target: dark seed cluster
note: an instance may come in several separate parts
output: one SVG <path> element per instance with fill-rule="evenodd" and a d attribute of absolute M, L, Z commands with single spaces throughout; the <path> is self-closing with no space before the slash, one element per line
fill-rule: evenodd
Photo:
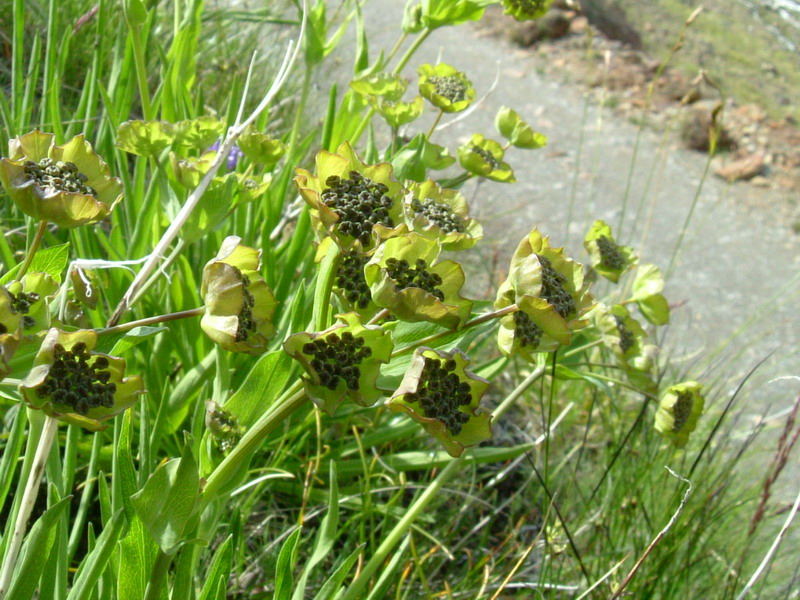
<path fill-rule="evenodd" d="M 415 267 L 411 267 L 409 263 L 404 259 L 399 260 L 393 257 L 386 260 L 386 267 L 388 275 L 396 284 L 398 291 L 412 287 L 417 287 L 433 295 L 444 302 L 444 293 L 435 287 L 443 283 L 441 276 L 435 273 L 430 273 L 427 269 L 427 262 L 422 259 L 416 259 Z"/>
<path fill-rule="evenodd" d="M 566 277 L 557 271 L 553 267 L 549 259 L 538 254 L 537 256 L 542 267 L 542 289 L 541 296 L 549 303 L 554 306 L 558 314 L 565 318 L 576 310 L 574 300 L 570 294 L 565 290 L 564 285 L 566 281 Z"/>
<path fill-rule="evenodd" d="M 527 314 L 522 311 L 518 310 L 513 315 L 515 326 L 515 338 L 521 346 L 535 349 L 540 343 L 543 331 Z"/>
<path fill-rule="evenodd" d="M 364 271 L 364 267 L 370 258 L 357 252 L 349 252 L 343 256 L 338 268 L 336 278 L 336 284 L 344 293 L 346 299 L 355 307 L 363 309 L 367 307 L 371 300 L 371 296 L 370 291 L 365 279 Z"/>
<path fill-rule="evenodd" d="M 532 15 L 538 14 L 540 12 L 545 8 L 546 0 L 506 0 L 506 4 L 513 10 L 520 10 L 527 14 Z"/>
<path fill-rule="evenodd" d="M 62 192 L 80 193 L 97 197 L 97 193 L 92 187 L 87 185 L 88 177 L 79 171 L 77 166 L 71 162 L 56 161 L 46 156 L 37 163 L 33 161 L 26 161 L 24 165 L 24 171 L 29 180 L 35 181 L 38 186 L 43 189 L 48 188 Z"/>
<path fill-rule="evenodd" d="M 21 292 L 15 295 L 9 292 L 12 299 L 11 307 L 14 312 L 23 314 L 23 328 L 31 328 L 35 323 L 33 318 L 28 315 L 31 305 L 39 300 L 39 295 L 34 292 L 27 293 Z"/>
<path fill-rule="evenodd" d="M 113 406 L 116 384 L 109 382 L 112 373 L 103 370 L 109 367 L 109 360 L 103 356 L 98 356 L 90 366 L 89 361 L 90 355 L 84 343 L 79 342 L 68 351 L 58 343 L 54 348 L 54 360 L 44 381 L 37 391 L 40 396 L 49 396 L 53 402 L 69 406 L 78 414 L 85 415 L 91 408 L 102 407 L 109 408 Z"/>
<path fill-rule="evenodd" d="M 468 406 L 471 402 L 472 398 L 469 384 L 461 381 L 455 371 L 457 362 L 453 359 L 441 360 L 426 357 L 416 392 L 406 394 L 406 401 L 410 403 L 419 403 L 427 417 L 438 419 L 444 423 L 451 435 L 458 435 L 469 418 L 468 414 L 459 410 L 459 406 Z"/>
<path fill-rule="evenodd" d="M 335 333 L 308 343 L 303 346 L 303 354 L 315 357 L 310 361 L 310 365 L 318 375 L 321 384 L 331 390 L 335 390 L 339 383 L 339 379 L 343 380 L 348 390 L 357 391 L 359 386 L 360 369 L 358 365 L 372 354 L 371 348 L 365 345 L 365 339 L 360 336 L 355 336 L 350 332 L 346 331 L 340 336 Z"/>
<path fill-rule="evenodd" d="M 251 333 L 255 332 L 256 328 L 256 324 L 252 314 L 252 310 L 254 306 L 255 302 L 253 295 L 249 290 L 250 281 L 248 277 L 241 273 L 242 272 L 234 267 L 242 281 L 243 305 L 238 317 L 238 324 L 236 333 L 234 338 L 235 342 L 239 342 L 246 341 Z"/>
<path fill-rule="evenodd" d="M 616 270 L 620 270 L 624 268 L 626 263 L 625 257 L 619 249 L 618 245 L 611 240 L 606 236 L 600 236 L 596 241 L 603 265 L 610 269 Z"/>
<path fill-rule="evenodd" d="M 327 187 L 322 193 L 322 201 L 339 216 L 338 231 L 357 239 L 365 246 L 369 244 L 374 224 L 381 224 L 389 228 L 395 227 L 389 213 L 395 201 L 387 195 L 388 187 L 384 184 L 375 182 L 356 171 L 350 171 L 349 178 L 341 178 L 337 176 L 329 176 L 325 182 Z"/>
<path fill-rule="evenodd" d="M 466 83 L 460 78 L 454 75 L 448 76 L 432 76 L 427 80 L 434 85 L 436 95 L 444 97 L 452 103 L 460 102 L 466 99 L 468 87 Z"/>
<path fill-rule="evenodd" d="M 672 431 L 676 433 L 682 430 L 689 418 L 691 414 L 693 406 L 693 397 L 691 392 L 686 391 L 678 394 L 678 398 L 673 407 L 673 416 L 674 418 Z"/>
<path fill-rule="evenodd" d="M 479 156 L 491 166 L 492 170 L 497 170 L 501 166 L 499 162 L 490 151 L 479 146 L 473 144 L 470 148 L 471 152 Z"/>
<path fill-rule="evenodd" d="M 615 320 L 619 335 L 620 343 L 620 347 L 623 353 L 627 352 L 635 343 L 635 337 L 633 333 L 626 328 L 624 321 L 621 317 L 614 315 Z"/>
<path fill-rule="evenodd" d="M 411 205 L 415 213 L 420 215 L 437 226 L 445 233 L 460 233 L 464 231 L 464 223 L 462 217 L 454 212 L 447 204 L 437 202 L 432 199 L 426 199 L 422 201 L 413 198 Z"/>

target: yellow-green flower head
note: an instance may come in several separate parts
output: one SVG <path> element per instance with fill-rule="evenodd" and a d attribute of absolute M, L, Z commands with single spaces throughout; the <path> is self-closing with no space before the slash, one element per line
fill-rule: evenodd
<path fill-rule="evenodd" d="M 34 130 L 9 142 L 9 158 L 3 158 L 0 162 L 0 179 L 10 197 L 24 213 L 36 219 L 52 222 L 61 227 L 70 228 L 97 222 L 108 216 L 113 208 L 122 198 L 122 185 L 119 179 L 112 177 L 106 164 L 93 150 L 81 133 L 62 145 L 55 145 L 55 135 Z"/>
<path fill-rule="evenodd" d="M 9 363 L 14 355 L 19 344 L 21 337 L 20 329 L 23 315 L 15 308 L 15 304 L 16 298 L 9 293 L 4 286 L 0 286 L 0 381 L 7 376 L 10 371 Z"/>
<path fill-rule="evenodd" d="M 363 269 L 371 256 L 362 252 L 356 247 L 349 250 L 339 252 L 337 258 L 336 273 L 334 279 L 333 291 L 339 297 L 347 312 L 356 312 L 365 323 L 382 309 L 374 303 Z M 319 245 L 317 256 L 326 256 L 330 245 L 334 243 L 331 238 L 326 238 Z"/>
<path fill-rule="evenodd" d="M 41 410 L 46 414 L 67 423 L 77 425 L 93 431 L 99 431 L 105 428 L 104 421 L 112 418 L 132 406 L 144 391 L 142 379 L 138 376 L 124 377 L 125 363 L 123 359 L 92 351 L 97 342 L 97 334 L 89 329 L 67 333 L 52 327 L 48 332 L 34 360 L 34 367 L 20 385 L 21 396 L 31 408 Z"/>
<path fill-rule="evenodd" d="M 407 221 L 411 230 L 430 238 L 440 240 L 443 250 L 454 251 L 467 249 L 475 245 L 483 236 L 482 227 L 478 221 L 469 217 L 467 201 L 461 193 L 455 190 L 441 188 L 438 184 L 431 180 L 420 183 L 409 184 L 408 200 L 405 205 Z"/>
<path fill-rule="evenodd" d="M 241 437 L 244 432 L 244 428 L 239 425 L 235 416 L 211 400 L 207 400 L 205 404 L 206 410 L 205 423 L 213 438 L 217 447 L 226 456 L 238 443 Z"/>
<path fill-rule="evenodd" d="M 459 162 L 462 167 L 469 172 L 496 181 L 506 183 L 512 183 L 516 181 L 513 171 L 507 163 L 503 162 L 504 152 L 503 147 L 496 141 L 484 138 L 482 134 L 474 134 L 468 143 L 458 147 L 457 152 Z"/>
<path fill-rule="evenodd" d="M 254 175 L 248 175 L 237 173 L 235 175 L 238 181 L 238 203 L 248 203 L 262 197 L 270 187 L 272 180 L 271 174 L 267 173 L 260 176 Z"/>
<path fill-rule="evenodd" d="M 385 392 L 377 387 L 380 365 L 389 361 L 393 348 L 391 334 L 379 326 L 362 324 L 362 319 L 354 312 L 336 316 L 340 322 L 322 332 L 292 334 L 284 343 L 284 350 L 302 365 L 306 373 L 303 378 L 306 393 L 321 409 L 331 415 L 343 401 L 350 400 L 361 406 L 372 406 Z"/>
<path fill-rule="evenodd" d="M 520 242 L 512 258 L 508 279 L 499 289 L 495 307 L 501 308 L 515 302 L 519 305 L 522 297 L 528 296 L 545 300 L 551 312 L 561 319 L 569 330 L 573 331 L 586 325 L 586 321 L 580 318 L 591 308 L 592 299 L 584 283 L 582 265 L 564 256 L 563 248 L 552 248 L 548 238 L 542 235 L 535 229 Z"/>
<path fill-rule="evenodd" d="M 188 189 L 193 189 L 197 187 L 202 179 L 209 170 L 214 160 L 216 153 L 213 151 L 203 152 L 199 157 L 181 158 L 173 152 L 170 153 L 170 164 L 175 178 L 179 184 Z"/>
<path fill-rule="evenodd" d="M 592 266 L 595 271 L 612 282 L 617 283 L 621 275 L 633 266 L 637 264 L 638 260 L 632 247 L 618 245 L 615 241 L 609 225 L 601 220 L 596 220 L 584 239 L 584 246 L 591 257 Z"/>
<path fill-rule="evenodd" d="M 662 395 L 655 418 L 655 429 L 664 437 L 668 439 L 677 447 L 683 447 L 687 443 L 690 433 L 695 430 L 704 407 L 704 398 L 701 394 L 702 385 L 693 381 L 689 381 L 671 386 Z"/>
<path fill-rule="evenodd" d="M 251 162 L 264 164 L 266 169 L 270 169 L 275 166 L 280 159 L 286 152 L 286 146 L 279 140 L 274 139 L 250 127 L 238 138 L 237 143 L 239 147 L 244 154 Z"/>
<path fill-rule="evenodd" d="M 614 305 L 610 307 L 602 304 L 597 304 L 592 312 L 593 319 L 598 330 L 601 334 L 604 344 L 613 351 L 616 356 L 623 364 L 627 364 L 632 358 L 640 354 L 643 350 L 646 333 L 637 320 L 633 318 L 628 310 L 622 305 Z"/>
<path fill-rule="evenodd" d="M 465 279 L 461 265 L 451 260 L 437 262 L 441 249 L 441 244 L 414 232 L 404 236 L 389 239 L 380 246 L 365 267 L 365 277 L 375 303 L 379 306 L 387 309 L 400 320 L 415 322 L 430 321 L 452 329 L 460 328 L 471 313 L 472 302 L 459 295 Z"/>
<path fill-rule="evenodd" d="M 465 110 L 475 99 L 476 93 L 470 81 L 463 72 L 458 71 L 455 67 L 445 63 L 440 63 L 436 65 L 424 64 L 417 69 L 420 76 L 419 81 L 419 90 L 421 95 L 439 109 L 446 113 L 453 113 Z"/>
<path fill-rule="evenodd" d="M 225 239 L 217 256 L 205 265 L 200 291 L 205 303 L 205 312 L 201 320 L 201 328 L 216 343 L 226 350 L 257 355 L 267 351 L 267 342 L 275 333 L 272 319 L 277 303 L 272 292 L 259 272 L 260 266 L 260 251 L 240 244 L 241 239 L 236 236 L 230 236 Z"/>
<path fill-rule="evenodd" d="M 316 229 L 323 235 L 330 234 L 339 246 L 346 250 L 357 244 L 365 251 L 373 249 L 379 240 L 397 234 L 397 228 L 406 228 L 402 223 L 402 185 L 392 178 L 392 167 L 388 162 L 369 166 L 360 160 L 348 142 L 344 142 L 335 154 L 323 150 L 316 156 L 317 176 L 303 169 L 298 168 L 294 180 L 302 196 L 310 207 L 311 217 Z"/>
<path fill-rule="evenodd" d="M 520 309 L 501 318 L 498 333 L 498 347 L 505 356 L 518 355 L 528 362 L 535 363 L 537 353 L 554 351 L 561 345 L 569 344 L 571 332 L 567 323 L 545 299 L 528 296 L 520 296 L 516 303 Z M 495 307 L 501 309 L 513 304 L 513 292 L 509 293 L 508 281 L 503 283 Z"/>
<path fill-rule="evenodd" d="M 12 309 L 21 316 L 22 335 L 31 335 L 50 327 L 50 316 L 47 299 L 57 291 L 58 285 L 52 277 L 45 273 L 28 273 L 19 281 L 14 281 L 6 286 L 6 290 L 12 298 Z"/>
<path fill-rule="evenodd" d="M 532 20 L 542 17 L 550 7 L 552 0 L 502 0 L 505 9 L 504 13 L 513 16 L 517 21 Z"/>
<path fill-rule="evenodd" d="M 491 438 L 491 415 L 480 410 L 479 402 L 489 385 L 488 381 L 466 370 L 469 360 L 465 354 L 457 349 L 452 352 L 445 352 L 423 347 L 416 349 L 409 367 L 399 387 L 389 401 L 389 409 L 405 413 L 421 424 L 426 431 L 442 443 L 448 453 L 454 457 L 460 456 L 466 447 L 473 446 Z"/>

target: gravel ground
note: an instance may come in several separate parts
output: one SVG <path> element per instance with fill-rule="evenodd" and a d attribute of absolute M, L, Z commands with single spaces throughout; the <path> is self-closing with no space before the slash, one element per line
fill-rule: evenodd
<path fill-rule="evenodd" d="M 497 138 L 492 121 L 500 105 L 509 105 L 550 138 L 547 148 L 537 151 L 510 150 L 506 157 L 519 179 L 516 185 L 471 182 L 463 189 L 486 230 L 483 253 L 475 272 L 485 271 L 495 261 L 503 269 L 518 241 L 534 226 L 550 236 L 554 245 L 565 245 L 578 260 L 586 260 L 580 241 L 593 220 L 601 217 L 612 225 L 619 241 L 639 247 L 643 262 L 652 262 L 666 269 L 701 180 L 705 159 L 701 154 L 681 149 L 651 130 L 642 133 L 630 185 L 628 207 L 622 235 L 616 232 L 632 162 L 638 128 L 628 120 L 599 109 L 581 87 L 542 77 L 541 57 L 513 48 L 501 39 L 478 36 L 470 26 L 436 30 L 404 72 L 415 84 L 415 65 L 442 60 L 468 73 L 481 99 L 498 79 L 495 89 L 468 118 L 449 125 L 447 117 L 433 140 L 452 149 L 477 132 Z M 719 384 L 724 398 L 760 360 L 767 358 L 745 388 L 744 415 L 776 414 L 790 405 L 800 389 L 797 380 L 772 381 L 779 376 L 800 376 L 800 314 L 800 240 L 781 219 L 770 192 L 745 185 L 728 185 L 711 176 L 705 182 L 665 293 L 675 309 L 663 343 L 677 368 L 692 377 Z M 398 37 L 404 2 L 393 0 L 368 0 L 364 9 L 371 43 L 370 57 L 382 49 L 388 52 Z M 326 75 L 345 81 L 352 63 L 345 42 L 340 53 L 342 73 Z M 424 124 L 430 123 L 434 115 L 431 109 Z"/>

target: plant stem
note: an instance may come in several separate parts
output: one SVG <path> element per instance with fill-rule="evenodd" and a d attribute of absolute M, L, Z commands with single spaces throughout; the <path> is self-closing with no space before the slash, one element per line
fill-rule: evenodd
<path fill-rule="evenodd" d="M 532 384 L 542 376 L 546 368 L 545 366 L 539 366 L 532 372 L 496 407 L 492 413 L 492 418 L 495 422 Z"/>
<path fill-rule="evenodd" d="M 493 319 L 502 317 L 506 315 L 518 311 L 516 303 L 509 306 L 499 310 L 483 314 L 465 323 L 461 330 L 464 330 L 484 323 Z M 407 354 L 416 348 L 437 340 L 453 333 L 452 329 L 428 336 L 417 341 L 413 344 L 400 349 L 396 350 L 391 354 L 391 358 Z"/>
<path fill-rule="evenodd" d="M 15 281 L 20 281 L 27 271 L 31 264 L 37 249 L 46 231 L 48 223 L 46 220 L 42 220 L 39 224 L 38 228 L 31 246 L 28 251 L 24 262 L 15 277 Z"/>
<path fill-rule="evenodd" d="M 151 317 L 129 322 L 114 326 L 96 330 L 97 335 L 104 335 L 122 332 L 141 326 L 145 326 L 165 322 L 198 316 L 203 314 L 205 307 L 197 307 L 197 308 Z"/>
<path fill-rule="evenodd" d="M 203 501 L 207 504 L 220 495 L 222 487 L 238 472 L 239 468 L 246 464 L 269 433 L 273 431 L 307 401 L 305 392 L 302 388 L 302 382 L 298 381 L 283 394 L 276 402 L 276 407 L 264 414 L 259 419 L 244 435 L 236 446 L 208 477 L 203 493 Z"/>
<path fill-rule="evenodd" d="M 406 51 L 391 73 L 394 75 L 398 75 L 422 44 L 432 32 L 432 29 L 425 28 Z"/>
<path fill-rule="evenodd" d="M 144 600 L 157 600 L 161 597 L 161 593 L 168 570 L 172 561 L 172 555 L 167 554 L 159 549 L 146 590 Z"/>
<path fill-rule="evenodd" d="M 39 491 L 39 486 L 53 442 L 57 432 L 58 420 L 47 415 L 24 491 L 15 523 L 11 539 L 0 574 L 0 600 L 6 596 L 9 588 L 30 516 Z"/>
<path fill-rule="evenodd" d="M 429 142 L 431 137 L 435 131 L 444 113 L 444 111 L 440 109 L 438 114 L 433 123 L 426 136 L 426 137 Z"/>
<path fill-rule="evenodd" d="M 389 554 L 407 533 L 416 519 L 439 492 L 444 484 L 455 474 L 463 461 L 463 456 L 449 462 L 425 491 L 412 505 L 384 540 L 358 576 L 350 585 L 340 600 L 353 600 L 363 597 L 363 591 L 369 581 L 386 559 Z"/>

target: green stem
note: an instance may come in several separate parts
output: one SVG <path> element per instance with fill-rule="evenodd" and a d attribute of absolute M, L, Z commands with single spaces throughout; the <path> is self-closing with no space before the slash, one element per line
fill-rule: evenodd
<path fill-rule="evenodd" d="M 493 319 L 500 318 L 506 315 L 518 311 L 516 303 L 499 310 L 481 315 L 465 323 L 461 331 L 477 326 Z M 407 354 L 416 348 L 430 343 L 453 333 L 453 330 L 446 330 L 423 338 L 406 347 L 396 350 L 391 354 L 391 358 Z"/>
<path fill-rule="evenodd" d="M 8 592 L 29 519 L 39 491 L 39 485 L 58 429 L 58 420 L 53 417 L 47 416 L 38 443 L 35 456 L 28 475 L 18 513 L 14 524 L 13 531 L 0 573 L 0 600 L 4 598 Z"/>
<path fill-rule="evenodd" d="M 39 224 L 36 234 L 30 248 L 29 248 L 24 262 L 15 277 L 15 281 L 20 281 L 27 271 L 30 266 L 42 239 L 47 228 L 48 222 L 42 219 Z"/>
<path fill-rule="evenodd" d="M 423 43 L 432 32 L 432 30 L 426 28 L 417 38 L 406 51 L 391 73 L 394 75 L 399 75 L 402 70 Z"/>
<path fill-rule="evenodd" d="M 172 555 L 167 554 L 161 550 L 159 550 L 146 590 L 144 600 L 159 600 L 166 577 L 168 571 L 172 561 Z"/>
<path fill-rule="evenodd" d="M 96 330 L 97 335 L 105 335 L 117 333 L 129 330 L 140 326 L 144 326 L 198 316 L 202 315 L 205 311 L 205 307 L 197 307 L 197 308 L 151 317 L 129 322 L 114 326 Z"/>
<path fill-rule="evenodd" d="M 438 114 L 433 123 L 427 134 L 426 138 L 427 138 L 429 142 L 431 137 L 435 131 L 444 113 L 444 111 L 440 109 Z"/>
<path fill-rule="evenodd" d="M 141 99 L 143 116 L 145 121 L 152 120 L 155 118 L 152 110 L 147 79 L 147 68 L 145 60 L 140 26 L 131 24 L 130 29 L 132 40 L 136 77 Z"/>
<path fill-rule="evenodd" d="M 463 456 L 449 462 L 424 492 L 407 511 L 381 544 L 358 576 L 350 585 L 340 600 L 355 600 L 364 596 L 363 592 L 372 577 L 383 564 L 388 556 L 410 529 L 416 519 L 428 505 L 433 498 L 437 496 L 445 483 L 456 474 L 463 461 Z"/>
<path fill-rule="evenodd" d="M 407 39 L 408 33 L 403 32 L 386 58 L 384 64 L 388 65 L 397 53 L 405 40 Z"/>
<path fill-rule="evenodd" d="M 275 403 L 275 407 L 264 414 L 259 419 L 244 435 L 236 446 L 208 477 L 203 493 L 204 504 L 208 504 L 219 496 L 224 485 L 236 475 L 241 467 L 248 462 L 265 438 L 307 401 L 302 381 L 298 381 L 283 394 Z"/>
<path fill-rule="evenodd" d="M 545 366 L 539 366 L 514 389 L 495 409 L 492 413 L 492 418 L 495 422 L 532 384 L 542 376 L 545 370 Z"/>

